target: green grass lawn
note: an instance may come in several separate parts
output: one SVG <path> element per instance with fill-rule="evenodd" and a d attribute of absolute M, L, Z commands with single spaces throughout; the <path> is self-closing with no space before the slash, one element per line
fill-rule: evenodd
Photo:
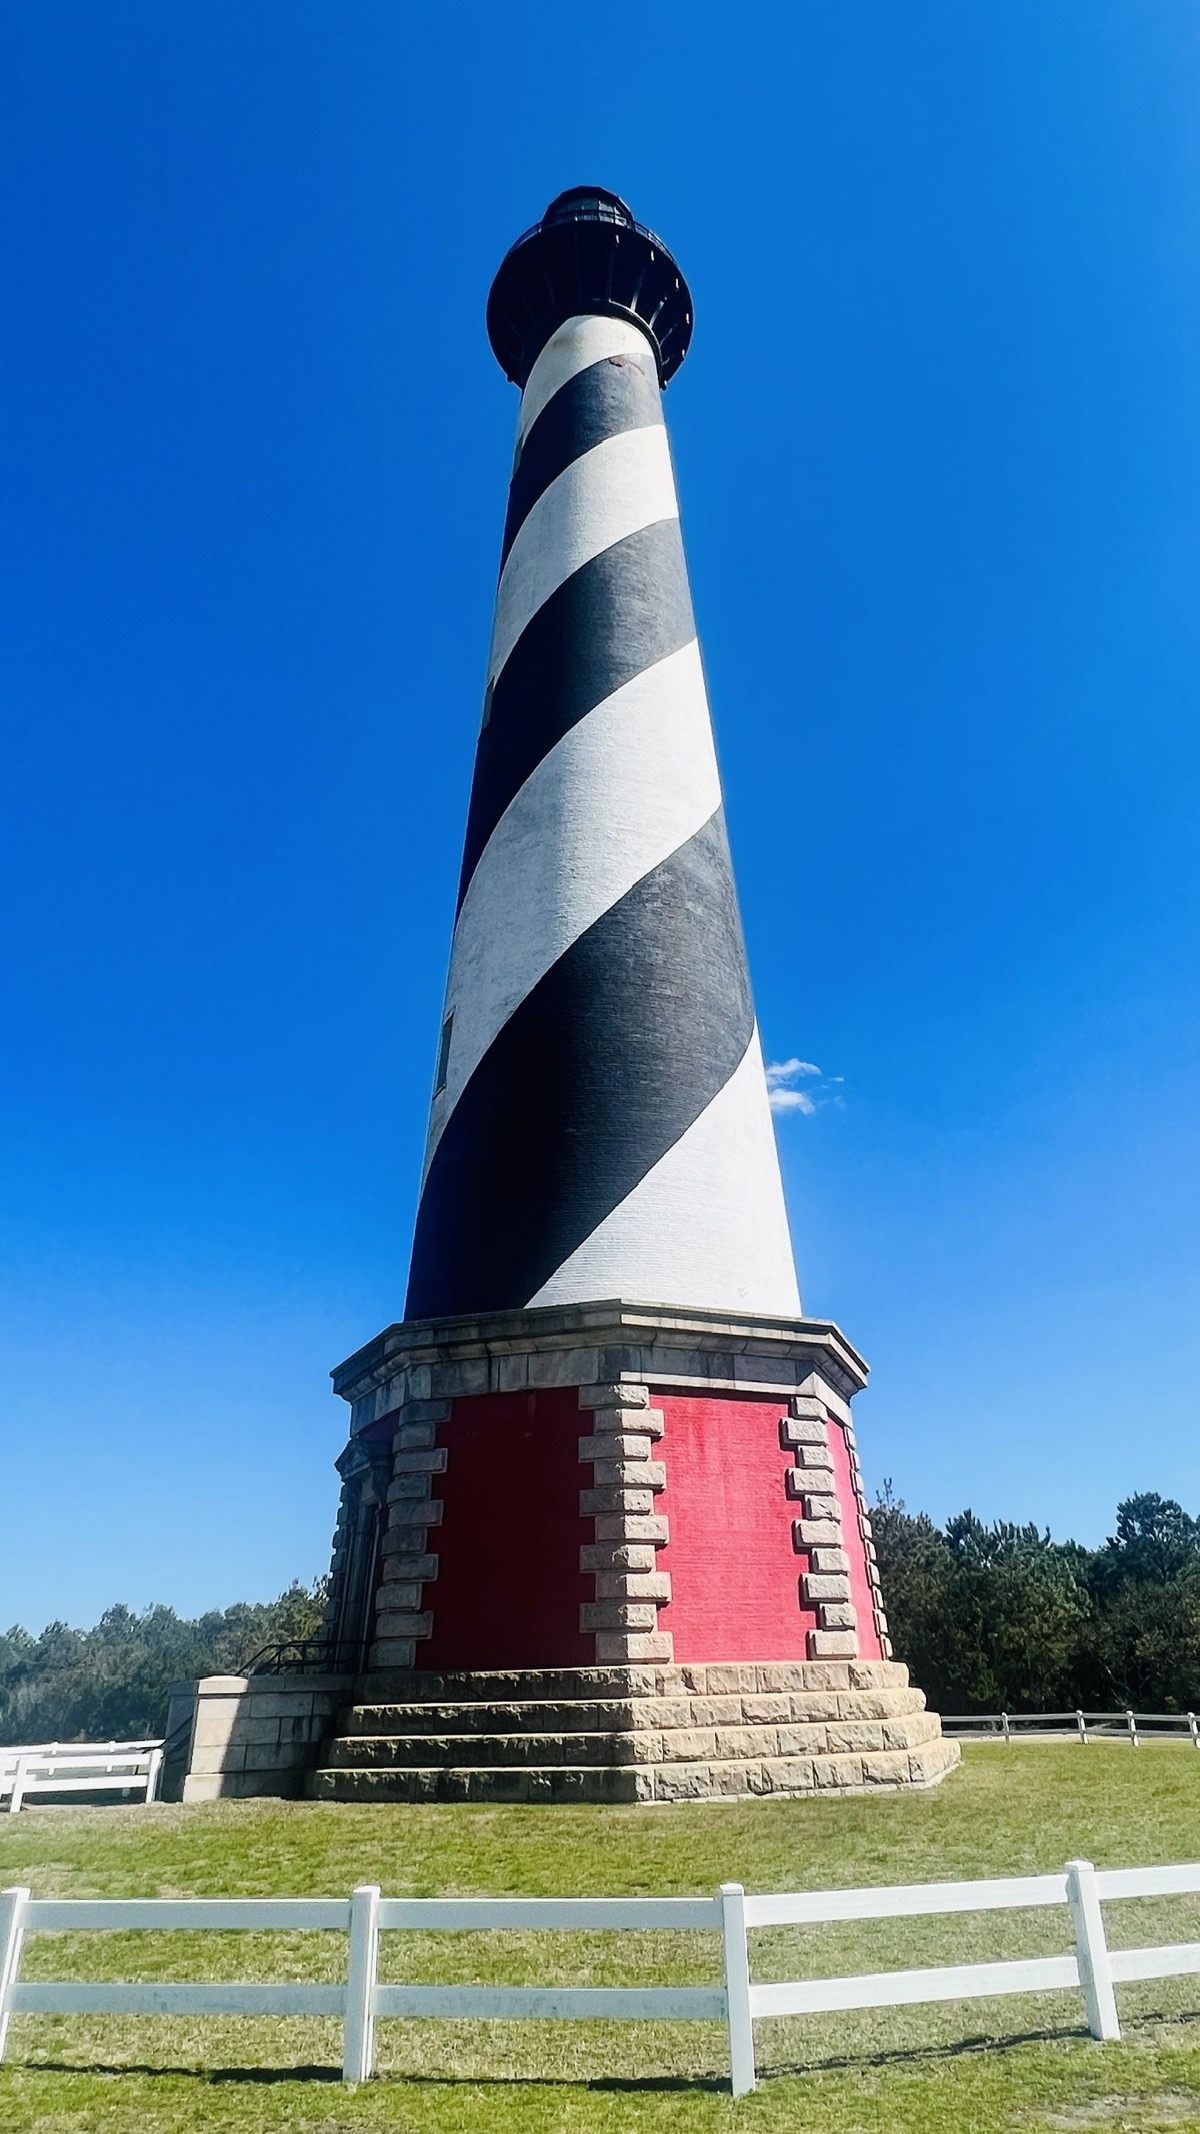
<path fill-rule="evenodd" d="M 501 2128 L 536 2134 L 707 2134 L 707 2129 L 809 2134 L 995 2130 L 1200 2128 L 1200 1977 L 1120 1989 L 1124 2039 L 1103 2048 L 1087 2039 L 1080 2002 L 1068 1993 L 759 2025 L 760 2090 L 735 2104 L 727 2092 L 724 2029 L 707 2024 L 380 2024 L 379 2079 L 350 2092 L 339 2083 L 340 2026 L 314 2020 L 15 2017 L 0 2083 L 0 2129 L 29 2134 L 160 2134 L 160 2130 L 393 2130 L 393 2134 L 487 2134 Z M 1059 1870 L 1072 1854 L 1112 1867 L 1200 1858 L 1200 1755 L 1179 1745 L 969 1746 L 963 1769 L 930 1795 L 619 1808 L 337 1806 L 265 1803 L 85 1809 L 36 1808 L 0 1820 L 0 1884 L 27 1881 L 38 1895 L 344 1895 L 356 1882 L 377 1881 L 387 1894 L 709 1894 L 723 1879 L 778 1890 Z M 383 1939 L 384 1977 L 487 1983 L 717 1982 L 720 1945 L 707 1935 L 389 1935 Z M 752 1939 L 758 1979 L 1062 1951 L 1070 1945 L 1065 1911 L 776 1931 Z M 154 1979 L 341 1977 L 345 1951 L 338 1935 L 128 1935 L 31 1937 L 22 1976 Z M 1110 1906 L 1107 1923 L 1113 1946 L 1200 1937 L 1200 1899 Z"/>

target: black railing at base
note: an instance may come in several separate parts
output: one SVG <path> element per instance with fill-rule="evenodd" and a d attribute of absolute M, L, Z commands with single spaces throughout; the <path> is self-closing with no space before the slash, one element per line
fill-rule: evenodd
<path fill-rule="evenodd" d="M 269 1675 L 299 1672 L 315 1672 L 351 1674 L 360 1671 L 363 1655 L 362 1642 L 318 1639 L 280 1641 L 264 1646 L 242 1665 L 241 1672 L 245 1675 Z"/>

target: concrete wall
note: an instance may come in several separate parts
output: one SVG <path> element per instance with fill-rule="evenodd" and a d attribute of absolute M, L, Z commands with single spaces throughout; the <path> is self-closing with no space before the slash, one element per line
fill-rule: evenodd
<path fill-rule="evenodd" d="M 315 1765 L 321 1737 L 334 1731 L 336 1712 L 352 1698 L 353 1676 L 316 1674 L 309 1676 L 219 1676 L 173 1684 L 169 1699 L 162 1798 L 189 1801 L 262 1796 L 298 1797 L 302 1793 L 304 1773 Z"/>

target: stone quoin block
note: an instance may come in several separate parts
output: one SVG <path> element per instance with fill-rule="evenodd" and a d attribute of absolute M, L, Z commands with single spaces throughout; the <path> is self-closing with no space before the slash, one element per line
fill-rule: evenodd
<path fill-rule="evenodd" d="M 649 1387 L 643 1384 L 614 1383 L 580 1386 L 578 1396 L 580 1407 L 591 1409 L 614 1408 L 644 1409 L 650 1406 Z"/>
<path fill-rule="evenodd" d="M 794 1470 L 808 1476 L 815 1470 L 833 1470 L 833 1456 L 827 1444 L 800 1444 L 792 1447 Z M 820 1487 L 810 1479 L 799 1486 L 807 1487 Z"/>
<path fill-rule="evenodd" d="M 580 1612 L 580 1627 L 584 1630 L 610 1630 L 651 1631 L 657 1628 L 657 1608 L 654 1604 L 605 1600 L 581 1604 Z"/>
<path fill-rule="evenodd" d="M 812 1419 L 793 1419 L 785 1418 L 780 1421 L 779 1431 L 781 1446 L 786 1449 L 803 1445 L 828 1447 L 828 1428 L 823 1421 Z"/>
<path fill-rule="evenodd" d="M 850 1570 L 850 1559 L 845 1549 L 839 1546 L 814 1545 L 811 1554 L 811 1568 L 814 1572 L 848 1575 Z"/>
<path fill-rule="evenodd" d="M 656 1440 L 662 1438 L 665 1426 L 663 1410 L 651 1408 L 634 1410 L 611 1408 L 593 1411 L 591 1418 L 594 1436 L 602 1438 L 628 1431 L 636 1431 L 639 1435 Z"/>
<path fill-rule="evenodd" d="M 850 1582 L 845 1576 L 830 1574 L 804 1573 L 801 1578 L 801 1584 L 804 1600 L 809 1603 L 828 1601 L 848 1601 L 850 1597 Z"/>
<path fill-rule="evenodd" d="M 815 1659 L 843 1657 L 852 1658 L 858 1655 L 857 1633 L 845 1631 L 827 1631 L 818 1629 L 808 1632 L 808 1643 L 811 1656 Z"/>
<path fill-rule="evenodd" d="M 624 1460 L 598 1459 L 593 1462 L 595 1486 L 599 1488 L 610 1487 L 628 1489 L 662 1490 L 665 1486 L 666 1478 L 664 1465 L 660 1462 L 636 1459 Z"/>
<path fill-rule="evenodd" d="M 669 1540 L 669 1522 L 665 1516 L 657 1514 L 610 1512 L 596 1516 L 596 1544 L 613 1539 L 632 1542 L 647 1542 L 657 1547 L 665 1546 Z"/>
<path fill-rule="evenodd" d="M 802 1519 L 793 1522 L 793 1545 L 798 1552 L 810 1550 L 825 1545 L 833 1546 L 840 1545 L 842 1538 L 842 1529 L 840 1525 L 826 1519 Z"/>
<path fill-rule="evenodd" d="M 390 1522 L 382 1537 L 381 1552 L 384 1559 L 403 1554 L 424 1555 L 426 1551 L 426 1541 L 424 1531 L 427 1523 L 424 1519 L 419 1523 L 405 1520 Z M 431 1571 L 430 1576 L 437 1575 Z"/>
<path fill-rule="evenodd" d="M 430 1636 L 432 1629 L 432 1612 L 413 1609 L 393 1610 L 382 1607 L 376 1617 L 378 1638 L 423 1640 Z"/>
<path fill-rule="evenodd" d="M 432 1447 L 436 1441 L 437 1426 L 432 1423 L 405 1423 L 399 1427 L 393 1440 L 393 1450 L 408 1450 Z"/>
<path fill-rule="evenodd" d="M 581 1463 L 621 1461 L 647 1465 L 651 1458 L 651 1440 L 648 1434 L 637 1435 L 622 1433 L 581 1438 L 578 1447 L 578 1456 Z"/>
<path fill-rule="evenodd" d="M 410 1579 L 422 1582 L 433 1582 L 438 1576 L 438 1556 L 428 1553 L 403 1553 L 383 1556 L 383 1575 L 385 1579 Z M 391 1536 L 384 1536 L 385 1548 Z"/>
<path fill-rule="evenodd" d="M 671 1635 L 662 1633 L 614 1633 L 601 1631 L 596 1634 L 596 1656 L 598 1661 L 631 1662 L 641 1661 L 669 1663 L 674 1655 Z"/>
<path fill-rule="evenodd" d="M 448 1457 L 447 1448 L 443 1446 L 424 1449 L 397 1452 L 394 1456 L 393 1467 L 395 1476 L 441 1473 L 446 1470 Z"/>
<path fill-rule="evenodd" d="M 584 1515 L 599 1515 L 609 1513 L 638 1515 L 650 1513 L 654 1502 L 653 1491 L 648 1488 L 629 1488 L 601 1487 L 580 1491 L 579 1508 Z"/>
<path fill-rule="evenodd" d="M 633 1572 L 621 1569 L 596 1571 L 596 1597 L 597 1601 L 611 1599 L 665 1603 L 671 1598 L 671 1582 L 668 1574 L 656 1572 Z"/>
<path fill-rule="evenodd" d="M 580 1569 L 589 1572 L 620 1570 L 631 1572 L 653 1572 L 657 1553 L 653 1544 L 611 1540 L 580 1546 Z"/>
<path fill-rule="evenodd" d="M 840 1528 L 843 1524 L 842 1510 L 839 1500 L 834 1496 L 810 1491 L 806 1489 L 795 1493 L 801 1505 L 802 1516 L 806 1519 L 825 1521 L 836 1525 Z"/>

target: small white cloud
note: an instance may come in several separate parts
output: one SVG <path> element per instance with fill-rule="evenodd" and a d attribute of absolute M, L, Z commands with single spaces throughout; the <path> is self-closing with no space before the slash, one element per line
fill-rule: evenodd
<path fill-rule="evenodd" d="M 815 1112 L 816 1105 L 813 1099 L 804 1092 L 768 1084 L 769 1105 L 773 1112 L 798 1111 L 809 1116 Z"/>
<path fill-rule="evenodd" d="M 783 1062 L 767 1063 L 765 1071 L 769 1089 L 790 1082 L 799 1077 L 821 1076 L 821 1070 L 816 1064 L 795 1058 Z"/>

